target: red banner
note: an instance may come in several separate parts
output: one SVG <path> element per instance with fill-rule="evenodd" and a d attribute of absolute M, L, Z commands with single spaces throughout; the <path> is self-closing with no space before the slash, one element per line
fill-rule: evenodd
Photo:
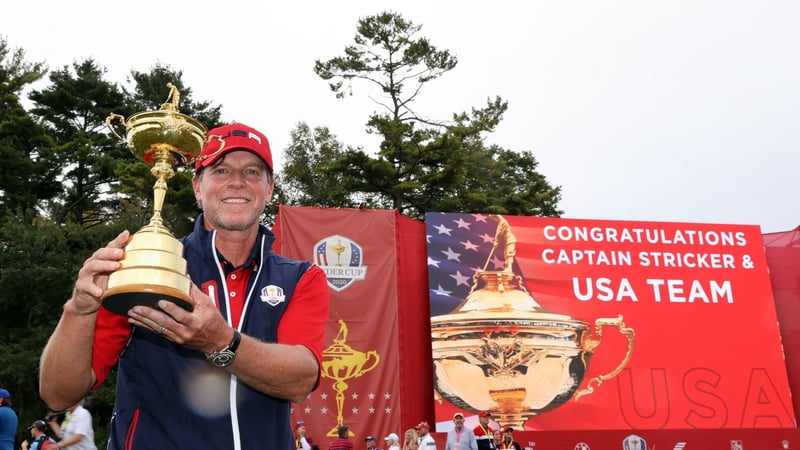
<path fill-rule="evenodd" d="M 559 219 L 528 217 L 430 213 L 426 217 L 436 406 L 437 432 L 448 428 L 455 409 L 473 413 L 486 408 L 497 419 L 527 430 L 583 430 L 785 428 L 796 426 L 762 239 L 758 226 Z"/>
<path fill-rule="evenodd" d="M 797 319 L 800 313 L 800 227 L 789 231 L 764 234 L 763 238 L 773 292 L 783 345 L 785 353 L 791 391 L 800 394 L 800 323 Z M 794 395 L 793 401 L 795 416 L 800 410 L 800 395 Z"/>
<path fill-rule="evenodd" d="M 398 374 L 402 373 L 401 364 L 400 312 L 418 309 L 421 302 L 425 305 L 423 318 L 427 319 L 427 301 L 423 285 L 416 283 L 411 289 L 403 287 L 398 277 L 401 272 L 409 280 L 425 280 L 424 253 L 424 225 L 399 216 L 396 211 L 291 207 L 282 206 L 274 229 L 277 239 L 274 251 L 288 257 L 313 261 L 326 272 L 330 289 L 330 315 L 326 331 L 326 347 L 323 352 L 322 379 L 318 388 L 303 402 L 293 406 L 293 421 L 303 420 L 312 439 L 323 448 L 334 438 L 339 425 L 349 425 L 356 442 L 371 434 L 381 439 L 392 431 L 401 435 L 401 420 L 409 404 L 418 415 L 420 402 L 400 403 L 404 387 Z M 412 243 L 400 245 L 398 236 L 407 237 Z M 429 353 L 428 337 L 423 333 L 425 353 Z M 399 294 L 404 294 L 404 305 L 400 305 Z M 409 351 L 408 345 L 402 345 L 403 351 Z"/>

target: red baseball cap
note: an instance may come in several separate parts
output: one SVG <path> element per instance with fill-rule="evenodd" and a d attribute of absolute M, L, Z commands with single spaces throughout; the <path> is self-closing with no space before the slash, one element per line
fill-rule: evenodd
<path fill-rule="evenodd" d="M 487 411 L 482 411 L 479 413 L 479 417 L 491 417 L 491 413 Z"/>
<path fill-rule="evenodd" d="M 423 421 L 419 423 L 415 428 L 417 430 L 424 428 L 428 428 L 429 430 L 429 426 L 427 422 L 425 421 Z"/>
<path fill-rule="evenodd" d="M 207 142 L 204 146 L 195 164 L 195 172 L 212 164 L 228 152 L 235 150 L 244 150 L 252 152 L 261 158 L 267 165 L 270 171 L 274 173 L 270 147 L 267 137 L 257 130 L 241 123 L 234 123 L 209 130 L 207 136 Z"/>

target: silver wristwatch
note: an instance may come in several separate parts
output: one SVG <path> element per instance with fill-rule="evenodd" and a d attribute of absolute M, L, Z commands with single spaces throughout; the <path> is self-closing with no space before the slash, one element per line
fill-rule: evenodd
<path fill-rule="evenodd" d="M 241 335 L 238 330 L 234 329 L 234 335 L 232 340 L 226 347 L 207 356 L 208 361 L 212 364 L 218 367 L 226 367 L 230 365 L 235 358 L 237 349 L 241 341 Z"/>

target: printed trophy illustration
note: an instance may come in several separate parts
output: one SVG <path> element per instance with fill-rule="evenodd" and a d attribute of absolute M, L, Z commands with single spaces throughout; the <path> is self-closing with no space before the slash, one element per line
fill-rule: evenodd
<path fill-rule="evenodd" d="M 327 434 L 328 438 L 338 436 L 337 428 L 343 424 L 344 394 L 349 387 L 347 380 L 359 377 L 372 370 L 377 366 L 380 360 L 380 355 L 374 350 L 363 352 L 356 350 L 346 343 L 348 331 L 345 321 L 339 319 L 340 328 L 334 342 L 322 352 L 322 376 L 334 380 L 333 388 L 336 392 L 337 418 L 337 423 Z"/>
<path fill-rule="evenodd" d="M 133 115 L 126 121 L 123 116 L 112 113 L 106 120 L 106 125 L 117 138 L 126 143 L 135 156 L 152 166 L 151 172 L 156 178 L 154 186 L 154 213 L 149 223 L 133 235 L 126 245 L 120 269 L 110 275 L 107 291 L 102 295 L 102 305 L 110 311 L 124 315 L 135 305 L 146 305 L 155 307 L 159 300 L 164 299 L 175 303 L 188 310 L 193 310 L 193 303 L 189 295 L 190 281 L 186 275 L 187 263 L 182 256 L 183 246 L 163 224 L 161 213 L 167 189 L 167 181 L 174 176 L 173 167 L 190 164 L 195 161 L 207 139 L 207 128 L 200 122 L 177 111 L 180 97 L 176 87 L 170 83 L 166 86 L 170 89 L 167 100 L 158 111 L 141 112 Z M 126 139 L 116 132 L 112 124 L 117 119 L 124 124 Z"/>
<path fill-rule="evenodd" d="M 490 215 L 498 224 L 493 246 L 483 270 L 475 272 L 471 292 L 452 313 L 432 317 L 432 348 L 434 364 L 434 385 L 436 393 L 459 408 L 473 412 L 489 410 L 499 423 L 522 429 L 524 422 L 532 417 L 561 406 L 570 399 L 592 393 L 595 387 L 619 374 L 631 358 L 634 342 L 634 330 L 626 327 L 621 317 L 596 319 L 592 333 L 588 323 L 564 315 L 547 312 L 538 304 L 524 286 L 521 276 L 513 272 L 516 240 L 506 220 L 500 215 Z M 627 340 L 627 350 L 619 364 L 610 372 L 593 377 L 581 388 L 592 354 L 601 342 L 604 327 L 615 327 Z M 497 271 L 487 270 L 495 252 L 503 242 L 504 269 Z"/>

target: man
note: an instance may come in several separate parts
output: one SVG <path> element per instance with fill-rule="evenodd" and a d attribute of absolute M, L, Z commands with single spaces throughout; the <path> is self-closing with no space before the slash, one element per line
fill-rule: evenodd
<path fill-rule="evenodd" d="M 337 432 L 338 438 L 331 442 L 329 446 L 329 450 L 350 450 L 354 449 L 354 444 L 349 439 L 349 427 L 344 425 L 338 427 Z"/>
<path fill-rule="evenodd" d="M 503 430 L 503 440 L 501 445 L 501 449 L 507 450 L 511 449 L 516 450 L 521 450 L 520 444 L 514 441 L 513 434 L 514 429 L 510 426 L 506 426 Z"/>
<path fill-rule="evenodd" d="M 479 414 L 479 425 L 474 428 L 473 430 L 477 443 L 478 450 L 495 450 L 496 448 L 493 437 L 492 429 L 489 425 L 491 414 L 487 411 L 481 411 Z"/>
<path fill-rule="evenodd" d="M 46 434 L 46 423 L 42 420 L 36 420 L 28 428 L 32 440 L 29 446 L 28 441 L 23 441 L 21 445 L 22 450 L 54 450 L 58 448 L 55 441 Z"/>
<path fill-rule="evenodd" d="M 366 448 L 369 450 L 380 450 L 377 446 L 376 440 L 374 436 L 369 435 L 365 438 Z"/>
<path fill-rule="evenodd" d="M 60 425 L 57 420 L 58 415 L 52 415 L 48 416 L 49 423 L 54 435 L 60 439 L 57 443 L 57 448 L 67 448 L 70 450 L 97 450 L 94 440 L 94 432 L 91 414 L 83 407 L 84 399 L 66 409 L 65 419 Z"/>
<path fill-rule="evenodd" d="M 307 432 L 306 427 L 304 421 L 300 420 L 295 423 L 295 446 L 296 450 L 311 450 L 313 443 L 312 439 L 306 434 Z"/>
<path fill-rule="evenodd" d="M 429 432 L 429 426 L 427 422 L 421 421 L 415 428 L 419 436 L 419 441 L 418 450 L 436 450 L 436 444 L 434 439 Z"/>
<path fill-rule="evenodd" d="M 60 320 L 41 357 L 40 394 L 54 410 L 66 408 L 102 383 L 112 367 L 117 366 L 116 403 L 109 438 L 108 450 L 155 448 L 254 448 L 289 449 L 295 444 L 290 424 L 290 405 L 305 399 L 318 383 L 325 324 L 328 317 L 328 289 L 324 271 L 308 262 L 291 260 L 278 256 L 270 249 L 275 235 L 258 222 L 273 193 L 273 165 L 268 140 L 261 132 L 242 124 L 236 123 L 208 131 L 209 138 L 197 160 L 192 183 L 196 200 L 203 211 L 196 221 L 194 231 L 182 240 L 190 280 L 191 313 L 170 301 L 160 300 L 155 308 L 134 305 L 125 318 L 100 307 L 100 299 L 108 284 L 108 276 L 119 268 L 129 234 L 126 230 L 87 259 L 79 273 L 72 296 L 66 303 Z"/>
<path fill-rule="evenodd" d="M 475 436 L 472 430 L 464 427 L 464 415 L 460 412 L 456 412 L 453 417 L 454 428 L 448 431 L 445 450 L 477 450 L 477 444 Z"/>
<path fill-rule="evenodd" d="M 12 403 L 10 398 L 10 394 L 8 390 L 0 388 L 0 450 L 14 450 L 15 437 L 19 422 L 17 414 L 11 407 Z"/>

